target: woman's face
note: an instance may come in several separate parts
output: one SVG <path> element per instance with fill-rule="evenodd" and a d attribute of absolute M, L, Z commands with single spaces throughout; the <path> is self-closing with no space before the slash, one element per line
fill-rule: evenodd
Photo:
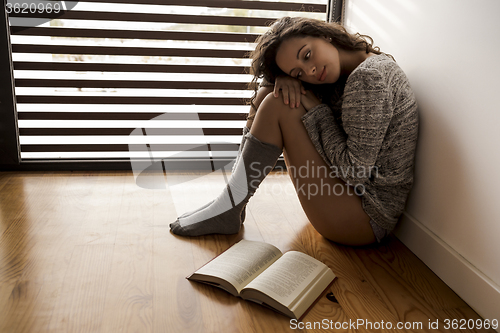
<path fill-rule="evenodd" d="M 318 37 L 294 37 L 284 41 L 278 49 L 276 57 L 276 62 L 279 68 L 286 73 L 291 76 L 312 84 L 318 84 L 333 83 L 337 81 L 340 75 L 341 67 L 338 49 L 331 44 L 326 38 Z"/>

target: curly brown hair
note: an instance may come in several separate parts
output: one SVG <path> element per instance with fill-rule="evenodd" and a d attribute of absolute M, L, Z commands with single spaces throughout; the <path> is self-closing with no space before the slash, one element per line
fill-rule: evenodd
<path fill-rule="evenodd" d="M 344 50 L 355 51 L 364 51 L 368 53 L 382 54 L 378 47 L 373 46 L 373 39 L 367 35 L 355 34 L 350 34 L 341 24 L 333 22 L 326 22 L 309 18 L 295 17 L 284 17 L 277 20 L 271 25 L 269 30 L 258 37 L 256 41 L 257 45 L 254 51 L 249 54 L 251 61 L 250 73 L 254 76 L 250 86 L 257 90 L 258 88 L 257 81 L 262 78 L 267 83 L 274 84 L 276 77 L 283 75 L 288 75 L 280 69 L 276 63 L 276 54 L 283 41 L 295 37 L 326 37 L 331 38 L 331 43 L 336 47 Z M 322 91 L 328 90 L 329 88 L 303 84 L 307 89 L 311 89 L 317 93 L 318 97 L 322 97 Z"/>

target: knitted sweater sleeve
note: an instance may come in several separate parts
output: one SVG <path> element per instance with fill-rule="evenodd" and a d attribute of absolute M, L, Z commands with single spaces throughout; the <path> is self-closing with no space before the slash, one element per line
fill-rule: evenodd
<path fill-rule="evenodd" d="M 347 81 L 343 95 L 342 110 L 342 124 L 337 123 L 332 111 L 326 104 L 321 104 L 313 108 L 303 116 L 302 120 L 310 135 L 318 137 L 312 139 L 318 151 L 323 151 L 323 157 L 336 173 L 339 178 L 352 185 L 368 183 L 372 175 L 371 171 L 375 166 L 388 127 L 392 119 L 391 92 L 387 80 L 376 68 L 363 68 L 352 73 Z"/>

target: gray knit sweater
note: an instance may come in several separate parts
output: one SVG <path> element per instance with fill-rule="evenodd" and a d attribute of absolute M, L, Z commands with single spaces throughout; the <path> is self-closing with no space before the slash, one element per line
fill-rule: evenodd
<path fill-rule="evenodd" d="M 307 112 L 302 119 L 314 145 L 336 176 L 351 185 L 355 186 L 358 193 L 362 194 L 362 205 L 364 210 L 376 224 L 387 230 L 393 229 L 404 209 L 405 203 L 413 182 L 414 157 L 417 139 L 418 126 L 417 103 L 406 76 L 397 64 L 386 55 L 374 55 L 362 62 L 348 77 L 341 100 L 337 104 L 341 115 L 340 119 L 335 117 L 335 110 L 322 103 Z"/>

